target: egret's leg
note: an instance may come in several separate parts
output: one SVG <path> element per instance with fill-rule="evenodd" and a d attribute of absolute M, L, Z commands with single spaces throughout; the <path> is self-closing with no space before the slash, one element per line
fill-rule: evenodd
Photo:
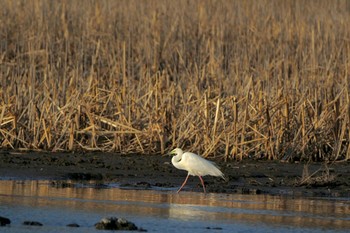
<path fill-rule="evenodd" d="M 203 180 L 201 176 L 199 176 L 199 178 L 201 181 L 203 188 L 205 194 L 206 192 L 205 185 Z"/>
<path fill-rule="evenodd" d="M 179 193 L 186 183 L 188 179 L 189 175 L 190 174 L 188 174 L 185 180 L 182 185 L 177 192 L 178 193 Z"/>

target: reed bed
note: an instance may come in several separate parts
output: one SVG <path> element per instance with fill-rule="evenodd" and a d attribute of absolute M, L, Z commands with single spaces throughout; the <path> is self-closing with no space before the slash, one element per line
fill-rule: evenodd
<path fill-rule="evenodd" d="M 227 159 L 261 158 L 285 160 L 350 160 L 350 106 L 349 102 L 350 56 L 350 2 L 345 0 L 328 1 L 290 0 L 235 1 L 185 0 L 174 1 L 102 0 L 90 1 L 1 0 L 0 21 L 0 142 L 2 148 L 60 151 L 96 150 L 146 154 L 155 153 L 165 153 L 175 147 L 182 147 L 212 157 Z"/>

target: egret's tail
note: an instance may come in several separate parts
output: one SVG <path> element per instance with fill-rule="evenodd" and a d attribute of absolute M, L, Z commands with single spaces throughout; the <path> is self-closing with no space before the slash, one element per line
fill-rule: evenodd
<path fill-rule="evenodd" d="M 209 175 L 213 176 L 220 177 L 225 180 L 225 176 L 224 175 L 219 169 L 216 165 L 217 164 L 213 164 L 215 168 L 216 169 L 212 169 Z"/>

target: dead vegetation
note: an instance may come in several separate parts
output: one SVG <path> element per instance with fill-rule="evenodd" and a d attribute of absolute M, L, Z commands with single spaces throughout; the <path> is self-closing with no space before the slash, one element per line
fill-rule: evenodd
<path fill-rule="evenodd" d="M 332 186 L 336 184 L 336 176 L 335 174 L 331 174 L 332 168 L 328 167 L 327 163 L 324 163 L 322 167 L 315 171 L 311 174 L 309 172 L 309 165 L 307 164 L 304 165 L 302 176 L 295 184 L 297 186 L 304 186 L 317 187 Z"/>
<path fill-rule="evenodd" d="M 89 150 L 114 151 L 125 153 L 163 153 L 176 146 L 193 150 L 206 156 L 218 156 L 228 159 L 240 159 L 248 157 L 289 160 L 311 159 L 316 160 L 350 160 L 350 105 L 349 101 L 350 37 L 350 6 L 347 0 L 327 1 L 208 1 L 155 1 L 111 1 L 57 1 L 35 0 L 23 1 L 3 0 L 0 15 L 0 142 L 2 147 L 58 151 Z"/>

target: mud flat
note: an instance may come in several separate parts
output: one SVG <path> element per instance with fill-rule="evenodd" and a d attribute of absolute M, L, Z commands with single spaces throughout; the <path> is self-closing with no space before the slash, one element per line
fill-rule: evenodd
<path fill-rule="evenodd" d="M 101 185 L 112 183 L 116 183 L 119 187 L 135 189 L 175 189 L 180 186 L 186 176 L 186 172 L 178 170 L 173 167 L 168 156 L 152 155 L 121 155 L 113 153 L 58 153 L 13 151 L 3 150 L 0 154 L 0 179 L 37 179 L 54 180 L 54 185 L 65 187 L 65 181 L 86 181 L 95 180 Z M 215 161 L 226 176 L 226 180 L 210 177 L 204 177 L 208 192 L 223 193 L 258 194 L 309 196 L 350 197 L 350 162 L 345 162 L 329 164 L 321 163 L 282 163 L 277 161 L 255 160 L 245 160 L 240 162 L 234 161 L 225 162 L 221 161 Z M 192 176 L 183 191 L 203 192 L 198 178 Z"/>

